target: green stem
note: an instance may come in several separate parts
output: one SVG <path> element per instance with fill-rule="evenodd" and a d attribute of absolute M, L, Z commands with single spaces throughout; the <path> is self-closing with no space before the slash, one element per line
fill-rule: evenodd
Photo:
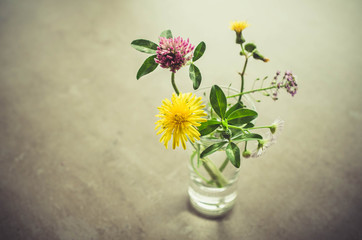
<path fill-rule="evenodd" d="M 258 129 L 269 128 L 269 129 L 274 126 L 259 126 L 261 127 L 257 127 L 247 128 L 247 130 L 253 130 Z"/>
<path fill-rule="evenodd" d="M 229 163 L 229 159 L 227 157 L 219 168 L 219 171 L 222 172 L 223 172 L 225 168 L 228 164 Z M 214 183 L 214 180 L 212 180 L 207 183 L 211 184 Z"/>
<path fill-rule="evenodd" d="M 244 55 L 245 56 L 245 60 L 242 73 L 240 74 L 241 76 L 241 86 L 240 93 L 243 93 L 244 89 L 244 77 L 248 61 L 248 56 Z M 239 102 L 241 101 L 241 95 L 239 95 L 238 103 Z M 244 52 L 242 45 L 241 47 Z"/>
<path fill-rule="evenodd" d="M 227 165 L 229 161 L 229 160 L 230 159 L 226 158 L 223 163 L 219 168 L 219 171 L 222 172 L 223 172 L 223 171 Z"/>
<path fill-rule="evenodd" d="M 232 128 L 240 130 L 243 132 L 244 135 L 245 133 L 244 129 L 245 130 L 244 128 L 231 125 L 229 125 L 229 128 Z"/>
<path fill-rule="evenodd" d="M 228 184 L 227 180 L 225 178 L 220 171 L 211 160 L 207 158 L 203 158 L 202 161 L 203 161 L 203 165 L 206 170 L 214 181 L 217 186 L 217 187 L 221 188 Z"/>
<path fill-rule="evenodd" d="M 196 174 L 204 181 L 207 182 L 209 181 L 201 175 L 196 168 L 194 164 L 194 160 L 193 162 L 194 157 L 192 157 L 190 158 L 191 164 L 191 165 Z"/>
<path fill-rule="evenodd" d="M 176 85 L 175 80 L 175 73 L 172 72 L 171 77 L 171 82 L 174 89 L 177 95 L 179 95 L 179 91 Z"/>
<path fill-rule="evenodd" d="M 228 98 L 237 97 L 237 96 L 241 97 L 241 95 L 252 93 L 260 91 L 263 91 L 275 88 L 277 88 L 277 86 L 269 86 L 271 87 L 262 88 L 248 91 L 239 93 L 239 94 L 232 95 L 227 97 Z"/>
<path fill-rule="evenodd" d="M 230 128 L 234 128 L 235 129 L 242 130 L 245 134 L 244 130 L 253 130 L 257 129 L 270 128 L 274 126 L 263 126 L 248 128 L 244 128 L 231 125 L 229 125 Z"/>
<path fill-rule="evenodd" d="M 210 159 L 206 158 L 200 159 L 202 162 L 205 169 L 208 173 L 212 179 L 213 180 L 209 181 L 199 173 L 194 165 L 194 156 L 195 155 L 191 156 L 191 165 L 196 174 L 204 181 L 208 184 L 215 183 L 217 187 L 221 188 L 228 184 L 228 182 L 225 178 L 221 172 L 224 169 L 220 169 L 220 171 L 216 166 Z M 198 149 L 190 140 L 191 145 L 194 147 L 195 151 L 200 151 L 199 147 Z M 199 154 L 199 152 L 196 152 L 196 154 Z M 224 168 L 225 168 L 226 164 L 225 164 Z"/>

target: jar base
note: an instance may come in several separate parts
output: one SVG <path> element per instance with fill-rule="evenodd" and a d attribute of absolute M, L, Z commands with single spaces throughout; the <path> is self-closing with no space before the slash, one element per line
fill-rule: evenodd
<path fill-rule="evenodd" d="M 236 191 L 229 194 L 227 196 L 219 197 L 203 195 L 200 194 L 196 191 L 190 186 L 188 189 L 188 193 L 190 198 L 190 202 L 193 208 L 199 213 L 207 217 L 220 217 L 226 215 L 234 207 L 236 200 L 237 195 Z"/>

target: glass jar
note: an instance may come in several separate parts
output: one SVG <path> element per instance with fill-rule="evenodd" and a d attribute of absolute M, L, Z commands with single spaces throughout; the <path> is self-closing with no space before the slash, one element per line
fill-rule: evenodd
<path fill-rule="evenodd" d="M 239 169 L 232 165 L 226 156 L 225 151 L 226 145 L 222 148 L 210 155 L 200 160 L 200 153 L 209 146 L 211 145 L 225 140 L 208 135 L 209 136 L 202 136 L 199 141 L 190 144 L 192 145 L 189 149 L 194 150 L 190 153 L 189 170 L 189 183 L 188 192 L 191 204 L 195 210 L 204 215 L 210 217 L 216 217 L 223 216 L 232 209 L 235 204 L 237 196 L 237 183 L 239 175 Z M 211 88 L 202 88 L 196 92 L 196 95 L 200 96 L 202 95 L 204 101 L 209 98 Z M 242 103 L 249 109 L 255 110 L 255 106 L 252 100 L 246 96 L 242 96 Z M 237 90 L 227 87 L 221 87 L 227 97 L 239 93 Z M 229 107 L 233 105 L 238 101 L 238 97 L 234 97 L 227 100 Z M 210 117 L 211 108 L 210 104 L 206 102 L 205 110 Z"/>

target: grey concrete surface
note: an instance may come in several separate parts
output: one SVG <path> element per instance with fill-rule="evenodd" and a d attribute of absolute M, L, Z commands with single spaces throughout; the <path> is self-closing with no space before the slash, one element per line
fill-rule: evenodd
<path fill-rule="evenodd" d="M 267 1 L 160 1 L 124 1 L 108 0 L 102 1 L 0 0 L 0 239 L 78 240 L 91 239 L 362 239 L 362 165 L 360 156 L 362 124 L 361 93 L 362 66 L 361 39 L 362 5 L 360 1 Z M 187 169 L 188 153 L 182 150 L 166 150 L 159 142 L 154 130 L 155 115 L 162 99 L 170 96 L 172 91 L 168 72 L 160 69 L 138 81 L 134 77 L 145 56 L 130 47 L 130 41 L 139 38 L 157 40 L 158 33 L 169 28 L 177 35 L 188 37 L 193 44 L 203 40 L 207 45 L 207 51 L 198 65 L 203 74 L 203 87 L 214 84 L 239 86 L 240 59 L 234 40 L 234 35 L 228 28 L 229 20 L 248 20 L 251 25 L 244 33 L 247 40 L 255 42 L 263 53 L 272 60 L 268 64 L 251 62 L 247 71 L 248 88 L 254 78 L 272 74 L 277 70 L 291 69 L 298 76 L 300 90 L 294 98 L 284 94 L 277 103 L 258 95 L 262 102 L 256 106 L 260 112 L 260 123 L 268 123 L 278 116 L 286 121 L 286 126 L 277 144 L 261 158 L 243 161 L 238 188 L 239 197 L 233 212 L 221 219 L 205 219 L 195 213 L 189 206 L 187 194 Z M 178 87 L 184 92 L 192 90 L 187 71 L 182 69 L 177 75 Z"/>

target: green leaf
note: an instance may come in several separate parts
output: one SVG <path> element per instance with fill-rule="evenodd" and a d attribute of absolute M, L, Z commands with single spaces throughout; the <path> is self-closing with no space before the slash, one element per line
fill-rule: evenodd
<path fill-rule="evenodd" d="M 233 128 L 229 128 L 231 131 L 232 136 L 238 136 L 243 134 L 243 131 L 240 129 Z"/>
<path fill-rule="evenodd" d="M 242 102 L 237 102 L 237 103 L 227 110 L 226 115 L 225 113 L 225 118 L 228 118 L 229 115 L 236 110 L 243 108 L 243 106 Z"/>
<path fill-rule="evenodd" d="M 144 61 L 144 62 L 140 68 L 137 73 L 137 80 L 143 76 L 153 71 L 157 68 L 158 64 L 156 63 L 154 59 L 157 55 L 153 55 L 149 57 Z"/>
<path fill-rule="evenodd" d="M 155 54 L 157 49 L 157 47 L 158 45 L 148 40 L 143 39 L 139 39 L 131 42 L 131 46 L 137 50 L 141 52 L 152 54 Z"/>
<path fill-rule="evenodd" d="M 236 125 L 239 126 L 248 123 L 254 119 L 258 116 L 257 112 L 254 111 L 249 109 L 237 109 L 237 110 L 231 113 L 228 117 L 228 124 L 232 125 Z"/>
<path fill-rule="evenodd" d="M 207 134 L 211 133 L 220 126 L 221 122 L 214 120 L 209 120 L 206 122 L 202 122 L 200 126 L 198 128 L 199 133 L 200 131 L 201 136 L 207 135 Z"/>
<path fill-rule="evenodd" d="M 212 107 L 218 116 L 222 118 L 220 119 L 224 119 L 226 110 L 227 103 L 226 98 L 224 93 L 220 87 L 216 85 L 215 85 L 211 88 L 210 97 L 210 102 Z"/>
<path fill-rule="evenodd" d="M 193 88 L 194 90 L 198 89 L 201 83 L 202 77 L 199 69 L 193 64 L 191 64 L 189 70 L 189 76 L 190 78 L 193 82 Z"/>
<path fill-rule="evenodd" d="M 167 30 L 163 31 L 160 35 L 160 37 L 163 37 L 168 39 L 173 37 L 172 34 L 171 30 Z"/>
<path fill-rule="evenodd" d="M 242 127 L 245 128 L 250 128 L 254 127 L 254 124 L 250 122 L 248 123 L 244 126 Z"/>
<path fill-rule="evenodd" d="M 213 144 L 208 147 L 200 154 L 200 158 L 203 158 L 217 151 L 223 147 L 227 142 L 226 140 L 225 142 L 221 142 Z"/>
<path fill-rule="evenodd" d="M 248 43 L 246 44 L 245 45 L 245 50 L 249 52 L 249 53 L 253 52 L 256 48 L 256 45 L 252 43 Z"/>
<path fill-rule="evenodd" d="M 240 166 L 240 150 L 236 144 L 232 142 L 230 142 L 226 148 L 226 150 L 225 151 L 228 158 L 233 165 L 237 168 L 241 167 Z"/>
<path fill-rule="evenodd" d="M 237 141 L 246 141 L 259 140 L 264 138 L 261 135 L 253 133 L 249 134 L 244 134 L 237 136 L 233 137 L 232 140 Z"/>
<path fill-rule="evenodd" d="M 194 62 L 198 60 L 200 58 L 201 58 L 204 53 L 206 49 L 206 45 L 203 41 L 199 43 L 195 49 L 193 59 Z"/>

